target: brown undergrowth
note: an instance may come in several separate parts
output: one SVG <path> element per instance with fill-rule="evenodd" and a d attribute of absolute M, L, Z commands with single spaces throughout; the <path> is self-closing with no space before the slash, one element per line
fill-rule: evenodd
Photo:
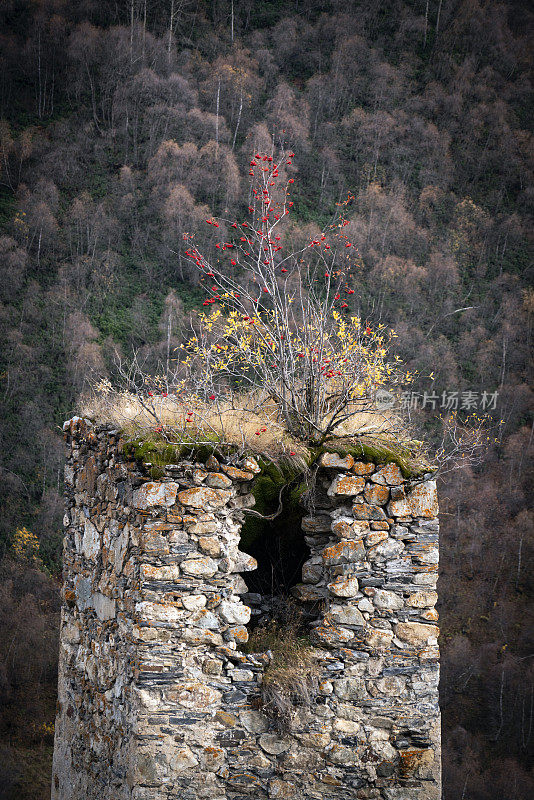
<path fill-rule="evenodd" d="M 291 620 L 285 622 L 274 619 L 258 627 L 252 632 L 246 647 L 247 652 L 267 652 L 272 659 L 265 669 L 261 689 L 262 710 L 274 721 L 279 732 L 283 733 L 290 729 L 293 720 L 299 708 L 309 708 L 314 702 L 318 692 L 320 667 L 315 650 L 302 630 L 297 617 L 293 616 Z"/>

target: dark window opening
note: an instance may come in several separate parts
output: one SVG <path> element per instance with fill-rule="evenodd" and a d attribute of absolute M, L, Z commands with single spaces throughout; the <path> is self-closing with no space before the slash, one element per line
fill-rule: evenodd
<path fill-rule="evenodd" d="M 246 514 L 241 533 L 240 549 L 254 557 L 258 563 L 258 569 L 243 575 L 249 591 L 242 599 L 252 608 L 252 617 L 249 627 L 252 631 L 258 625 L 264 625 L 270 620 L 275 620 L 283 625 L 295 622 L 298 616 L 301 624 L 306 622 L 311 613 L 291 595 L 291 588 L 302 581 L 302 565 L 310 558 L 310 550 L 306 543 L 301 526 L 306 510 L 303 504 L 303 495 L 307 487 L 303 482 L 291 481 L 274 467 L 270 466 L 259 475 L 252 490 L 256 500 L 255 511 L 267 516 L 276 512 L 279 506 L 280 490 L 284 487 L 282 494 L 282 511 L 271 521 L 251 514 Z"/>

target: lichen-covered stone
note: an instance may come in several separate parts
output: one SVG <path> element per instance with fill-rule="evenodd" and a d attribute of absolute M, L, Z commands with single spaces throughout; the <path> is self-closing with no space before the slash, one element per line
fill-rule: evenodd
<path fill-rule="evenodd" d="M 275 734 L 265 733 L 259 737 L 259 744 L 264 751 L 272 755 L 279 755 L 290 749 L 291 741 L 287 738 L 281 738 Z"/>
<path fill-rule="evenodd" d="M 187 559 L 181 563 L 181 570 L 186 575 L 201 577 L 211 577 L 218 571 L 217 563 L 210 557 L 206 556 L 206 557 Z"/>
<path fill-rule="evenodd" d="M 156 506 L 171 506 L 175 503 L 178 489 L 178 485 L 173 482 L 163 483 L 153 482 L 149 482 L 144 484 L 138 489 L 133 492 L 132 504 L 137 508 L 141 510 Z"/>
<path fill-rule="evenodd" d="M 214 489 L 207 487 L 192 488 L 184 490 L 178 493 L 178 501 L 183 505 L 199 509 L 210 509 L 221 508 L 227 503 L 231 496 L 231 492 L 223 489 Z"/>
<path fill-rule="evenodd" d="M 221 627 L 221 623 L 218 615 L 206 609 L 201 609 L 201 610 L 194 612 L 189 618 L 187 622 L 194 627 L 209 630 L 219 631 Z"/>
<path fill-rule="evenodd" d="M 332 565 L 349 562 L 355 562 L 361 560 L 365 555 L 365 549 L 361 540 L 341 540 L 341 541 L 324 549 L 322 555 L 323 560 L 326 565 Z"/>
<path fill-rule="evenodd" d="M 113 619 L 116 615 L 116 601 L 99 592 L 95 592 L 92 599 L 93 607 L 98 618 L 102 621 Z"/>
<path fill-rule="evenodd" d="M 218 703 L 221 698 L 221 692 L 214 689 L 202 682 L 192 680 L 176 686 L 169 690 L 168 697 L 186 708 L 194 709 L 206 707 Z"/>
<path fill-rule="evenodd" d="M 362 477 L 348 474 L 343 474 L 336 477 L 328 490 L 328 495 L 331 496 L 339 495 L 344 496 L 353 496 L 359 494 L 364 490 L 365 482 Z"/>
<path fill-rule="evenodd" d="M 344 539 L 355 538 L 360 538 L 370 532 L 369 525 L 366 521 L 355 520 L 352 517 L 342 516 L 335 519 L 331 522 L 331 530 L 339 537 Z"/>
<path fill-rule="evenodd" d="M 400 468 L 395 463 L 391 463 L 378 469 L 371 478 L 374 483 L 391 486 L 400 486 L 404 481 Z"/>
<path fill-rule="evenodd" d="M 315 603 L 325 599 L 328 594 L 328 590 L 324 587 L 302 584 L 298 584 L 292 588 L 290 593 L 300 601 L 306 603 Z"/>
<path fill-rule="evenodd" d="M 374 531 L 365 536 L 365 543 L 367 547 L 373 547 L 383 541 L 387 540 L 389 534 L 385 531 Z"/>
<path fill-rule="evenodd" d="M 233 466 L 223 464 L 221 468 L 231 479 L 238 481 L 248 481 L 252 480 L 254 476 L 254 472 L 237 468 Z"/>
<path fill-rule="evenodd" d="M 211 488 L 226 489 L 232 485 L 232 479 L 221 473 L 213 473 L 208 476 L 205 481 L 205 485 Z"/>
<path fill-rule="evenodd" d="M 201 520 L 192 524 L 187 527 L 188 533 L 199 535 L 212 533 L 216 532 L 218 528 L 218 524 L 216 520 Z"/>
<path fill-rule="evenodd" d="M 285 781 L 277 778 L 270 781 L 269 788 L 269 796 L 270 800 L 291 800 L 295 797 L 296 787 L 295 782 Z"/>
<path fill-rule="evenodd" d="M 380 542 L 368 550 L 368 556 L 371 560 L 380 559 L 393 559 L 399 556 L 404 551 L 404 545 L 401 541 L 389 538 Z"/>
<path fill-rule="evenodd" d="M 362 503 L 353 505 L 352 512 L 356 520 L 386 520 L 386 515 L 384 511 L 381 507 L 364 503 Z"/>
<path fill-rule="evenodd" d="M 241 462 L 243 469 L 254 474 L 258 474 L 262 471 L 255 458 L 250 455 Z"/>
<path fill-rule="evenodd" d="M 388 512 L 389 516 L 404 517 L 410 516 L 431 519 L 437 516 L 438 509 L 436 483 L 435 481 L 428 481 L 417 485 L 397 499 L 393 499 L 388 506 Z"/>
<path fill-rule="evenodd" d="M 245 625 L 234 625 L 229 627 L 225 633 L 226 637 L 231 641 L 235 642 L 239 644 L 244 644 L 248 641 L 249 635 L 248 631 Z"/>
<path fill-rule="evenodd" d="M 192 594 L 182 597 L 182 603 L 185 608 L 190 611 L 197 611 L 202 609 L 206 606 L 207 600 L 206 596 L 201 594 L 197 595 Z"/>
<path fill-rule="evenodd" d="M 366 502 L 372 505 L 385 505 L 389 498 L 389 491 L 388 487 L 377 484 L 370 484 L 365 487 L 364 494 Z"/>
<path fill-rule="evenodd" d="M 140 574 L 142 579 L 146 580 L 169 581 L 174 581 L 179 579 L 180 575 L 180 568 L 178 564 L 171 564 L 163 566 L 155 566 L 151 564 L 142 564 L 140 567 Z"/>
<path fill-rule="evenodd" d="M 241 551 L 234 551 L 231 556 L 228 556 L 223 565 L 230 572 L 244 572 L 253 571 L 258 568 L 257 561 L 250 555 Z"/>
<path fill-rule="evenodd" d="M 338 597 L 350 598 L 356 596 L 359 591 L 359 586 L 357 578 L 350 578 L 338 577 L 332 582 L 328 584 L 328 588 L 332 594 Z"/>
<path fill-rule="evenodd" d="M 371 475 L 375 472 L 376 468 L 375 464 L 367 462 L 358 461 L 353 464 L 352 471 L 356 474 L 362 476 L 367 476 Z"/>
<path fill-rule="evenodd" d="M 354 637 L 354 633 L 350 630 L 339 626 L 328 625 L 330 626 L 319 626 L 312 631 L 311 636 L 312 641 L 320 645 L 331 647 L 340 647 L 346 645 Z"/>
<path fill-rule="evenodd" d="M 344 469 L 348 470 L 352 468 L 354 464 L 354 458 L 349 454 L 343 457 L 334 452 L 325 452 L 321 457 L 321 466 L 331 469 L 333 468 L 338 469 Z"/>
<path fill-rule="evenodd" d="M 221 544 L 219 540 L 215 537 L 211 536 L 200 536 L 198 542 L 199 548 L 206 554 L 212 557 L 216 558 L 221 555 Z"/>
<path fill-rule="evenodd" d="M 220 463 L 216 457 L 212 454 L 207 458 L 206 462 L 206 466 L 209 470 L 218 471 L 220 468 Z"/>

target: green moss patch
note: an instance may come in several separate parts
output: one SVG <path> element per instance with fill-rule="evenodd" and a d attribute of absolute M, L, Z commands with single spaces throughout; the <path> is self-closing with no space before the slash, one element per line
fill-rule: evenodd
<path fill-rule="evenodd" d="M 188 459 L 204 463 L 211 454 L 223 459 L 236 449 L 229 446 L 225 446 L 216 441 L 212 444 L 199 444 L 195 441 L 174 443 L 163 438 L 149 437 L 135 437 L 137 438 L 126 439 L 123 444 L 123 450 L 126 457 L 141 464 L 150 464 L 149 471 L 152 478 L 159 479 L 165 474 L 165 468 L 170 464 L 177 464 L 182 460 Z"/>
<path fill-rule="evenodd" d="M 393 441 L 384 437 L 363 437 L 329 441 L 315 452 L 316 456 L 315 461 L 325 452 L 335 452 L 341 456 L 352 455 L 355 459 L 373 463 L 377 465 L 384 465 L 390 463 L 394 463 L 398 465 L 404 477 L 410 479 L 422 476 L 424 473 L 433 471 L 434 467 L 429 464 L 421 451 L 421 444 L 417 442 L 408 442 L 404 443 Z"/>

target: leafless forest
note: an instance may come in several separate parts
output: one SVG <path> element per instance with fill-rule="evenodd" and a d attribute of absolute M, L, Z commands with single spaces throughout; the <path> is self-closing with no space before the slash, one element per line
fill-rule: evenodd
<path fill-rule="evenodd" d="M 533 516 L 529 507 L 532 391 L 529 361 L 534 307 L 530 268 L 532 256 L 532 12 L 521 0 L 322 0 L 3 0 L 0 9 L 0 432 L 0 491 L 3 509 L 0 522 L 0 799 L 35 800 L 48 797 L 57 673 L 63 458 L 60 426 L 93 376 L 113 376 L 115 351 L 127 356 L 137 348 L 150 364 L 173 350 L 183 337 L 191 313 L 204 299 L 198 275 L 184 254 L 183 232 L 197 231 L 198 247 L 209 252 L 217 234 L 204 222 L 212 214 L 245 219 L 250 157 L 273 137 L 293 150 L 294 221 L 284 235 L 298 243 L 316 235 L 350 193 L 348 230 L 362 257 L 350 308 L 395 328 L 397 353 L 420 377 L 407 401 L 413 421 L 431 450 L 457 397 L 460 417 L 473 410 L 491 415 L 482 463 L 451 472 L 441 480 L 442 537 L 441 622 L 445 800 L 522 800 L 534 796 L 531 767 L 534 738 Z"/>

